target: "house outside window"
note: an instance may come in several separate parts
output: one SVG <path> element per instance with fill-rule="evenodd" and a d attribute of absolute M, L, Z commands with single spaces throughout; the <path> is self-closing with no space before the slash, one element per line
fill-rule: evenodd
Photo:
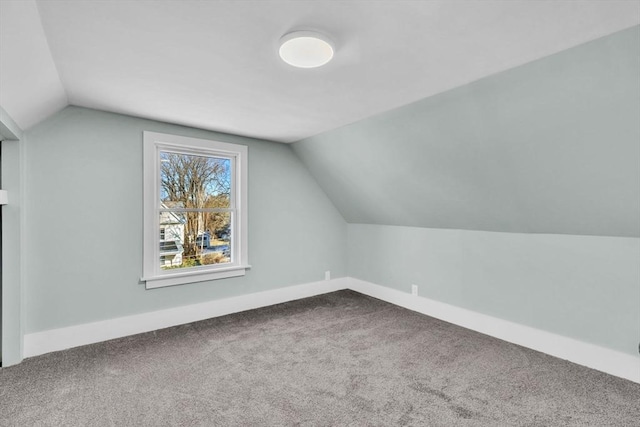
<path fill-rule="evenodd" d="M 150 132 L 144 132 L 144 255 L 143 276 L 147 289 L 244 275 L 248 266 L 247 226 L 247 146 Z"/>

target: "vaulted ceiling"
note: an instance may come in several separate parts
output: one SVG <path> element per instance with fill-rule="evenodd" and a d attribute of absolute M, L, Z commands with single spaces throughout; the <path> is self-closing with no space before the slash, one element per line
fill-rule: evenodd
<path fill-rule="evenodd" d="M 636 26 L 394 110 L 294 143 L 293 147 L 348 222 L 405 226 L 514 232 L 640 237 L 640 27 Z"/>
<path fill-rule="evenodd" d="M 638 1 L 448 1 L 75 1 L 0 1 L 0 104 L 24 130 L 70 104 L 287 143 L 316 135 L 445 91 L 638 24 L 640 20 Z M 282 62 L 277 55 L 279 37 L 295 29 L 317 29 L 329 35 L 337 47 L 335 59 L 326 66 L 311 70 L 295 69 Z"/>

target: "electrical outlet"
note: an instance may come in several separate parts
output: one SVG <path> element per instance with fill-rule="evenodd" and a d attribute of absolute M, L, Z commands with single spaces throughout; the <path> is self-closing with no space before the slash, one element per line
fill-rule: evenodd
<path fill-rule="evenodd" d="M 325 271 L 325 280 L 331 280 L 331 272 L 329 271 Z"/>
<path fill-rule="evenodd" d="M 418 294 L 418 286 L 414 284 L 412 284 L 411 287 L 411 293 L 413 296 L 417 296 Z"/>

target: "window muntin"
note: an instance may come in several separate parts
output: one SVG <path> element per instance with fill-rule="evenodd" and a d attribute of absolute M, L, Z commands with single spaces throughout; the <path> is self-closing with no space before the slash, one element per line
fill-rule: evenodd
<path fill-rule="evenodd" d="M 219 142 L 145 132 L 144 137 L 145 179 L 145 212 L 144 271 L 143 278 L 147 283 L 147 288 L 242 275 L 247 267 L 246 168 L 247 147 Z"/>

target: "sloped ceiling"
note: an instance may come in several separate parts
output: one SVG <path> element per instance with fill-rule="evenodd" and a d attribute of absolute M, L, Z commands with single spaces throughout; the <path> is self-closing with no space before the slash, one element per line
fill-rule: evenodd
<path fill-rule="evenodd" d="M 636 1 L 300 1 L 61 1 L 0 0 L 0 105 L 24 130 L 67 105 L 71 104 L 287 143 L 306 137 L 293 147 L 349 222 L 501 231 L 629 236 L 640 237 L 640 68 L 638 64 L 640 3 Z M 314 27 L 330 35 L 337 45 L 337 56 L 328 66 L 313 70 L 293 69 L 276 57 L 278 39 L 290 30 Z"/>
<path fill-rule="evenodd" d="M 635 27 L 476 82 L 293 144 L 294 150 L 303 160 L 348 222 L 424 227 L 500 231 L 640 237 L 640 27 Z"/>
<path fill-rule="evenodd" d="M 538 1 L 460 1 L 444 0 L 422 1 L 274 1 L 63 1 L 4 0 L 0 3 L 2 51 L 0 58 L 0 105 L 25 129 L 66 103 L 258 138 L 288 142 L 321 133 L 418 100 L 640 23 L 639 2 L 610 0 Z M 321 69 L 301 70 L 287 66 L 276 55 L 279 37 L 292 30 L 314 28 L 330 35 L 337 47 L 336 59 Z"/>
<path fill-rule="evenodd" d="M 21 129 L 26 129 L 68 105 L 66 94 L 58 75 L 40 20 L 36 3 L 32 1 L 0 1 L 0 105 Z"/>

